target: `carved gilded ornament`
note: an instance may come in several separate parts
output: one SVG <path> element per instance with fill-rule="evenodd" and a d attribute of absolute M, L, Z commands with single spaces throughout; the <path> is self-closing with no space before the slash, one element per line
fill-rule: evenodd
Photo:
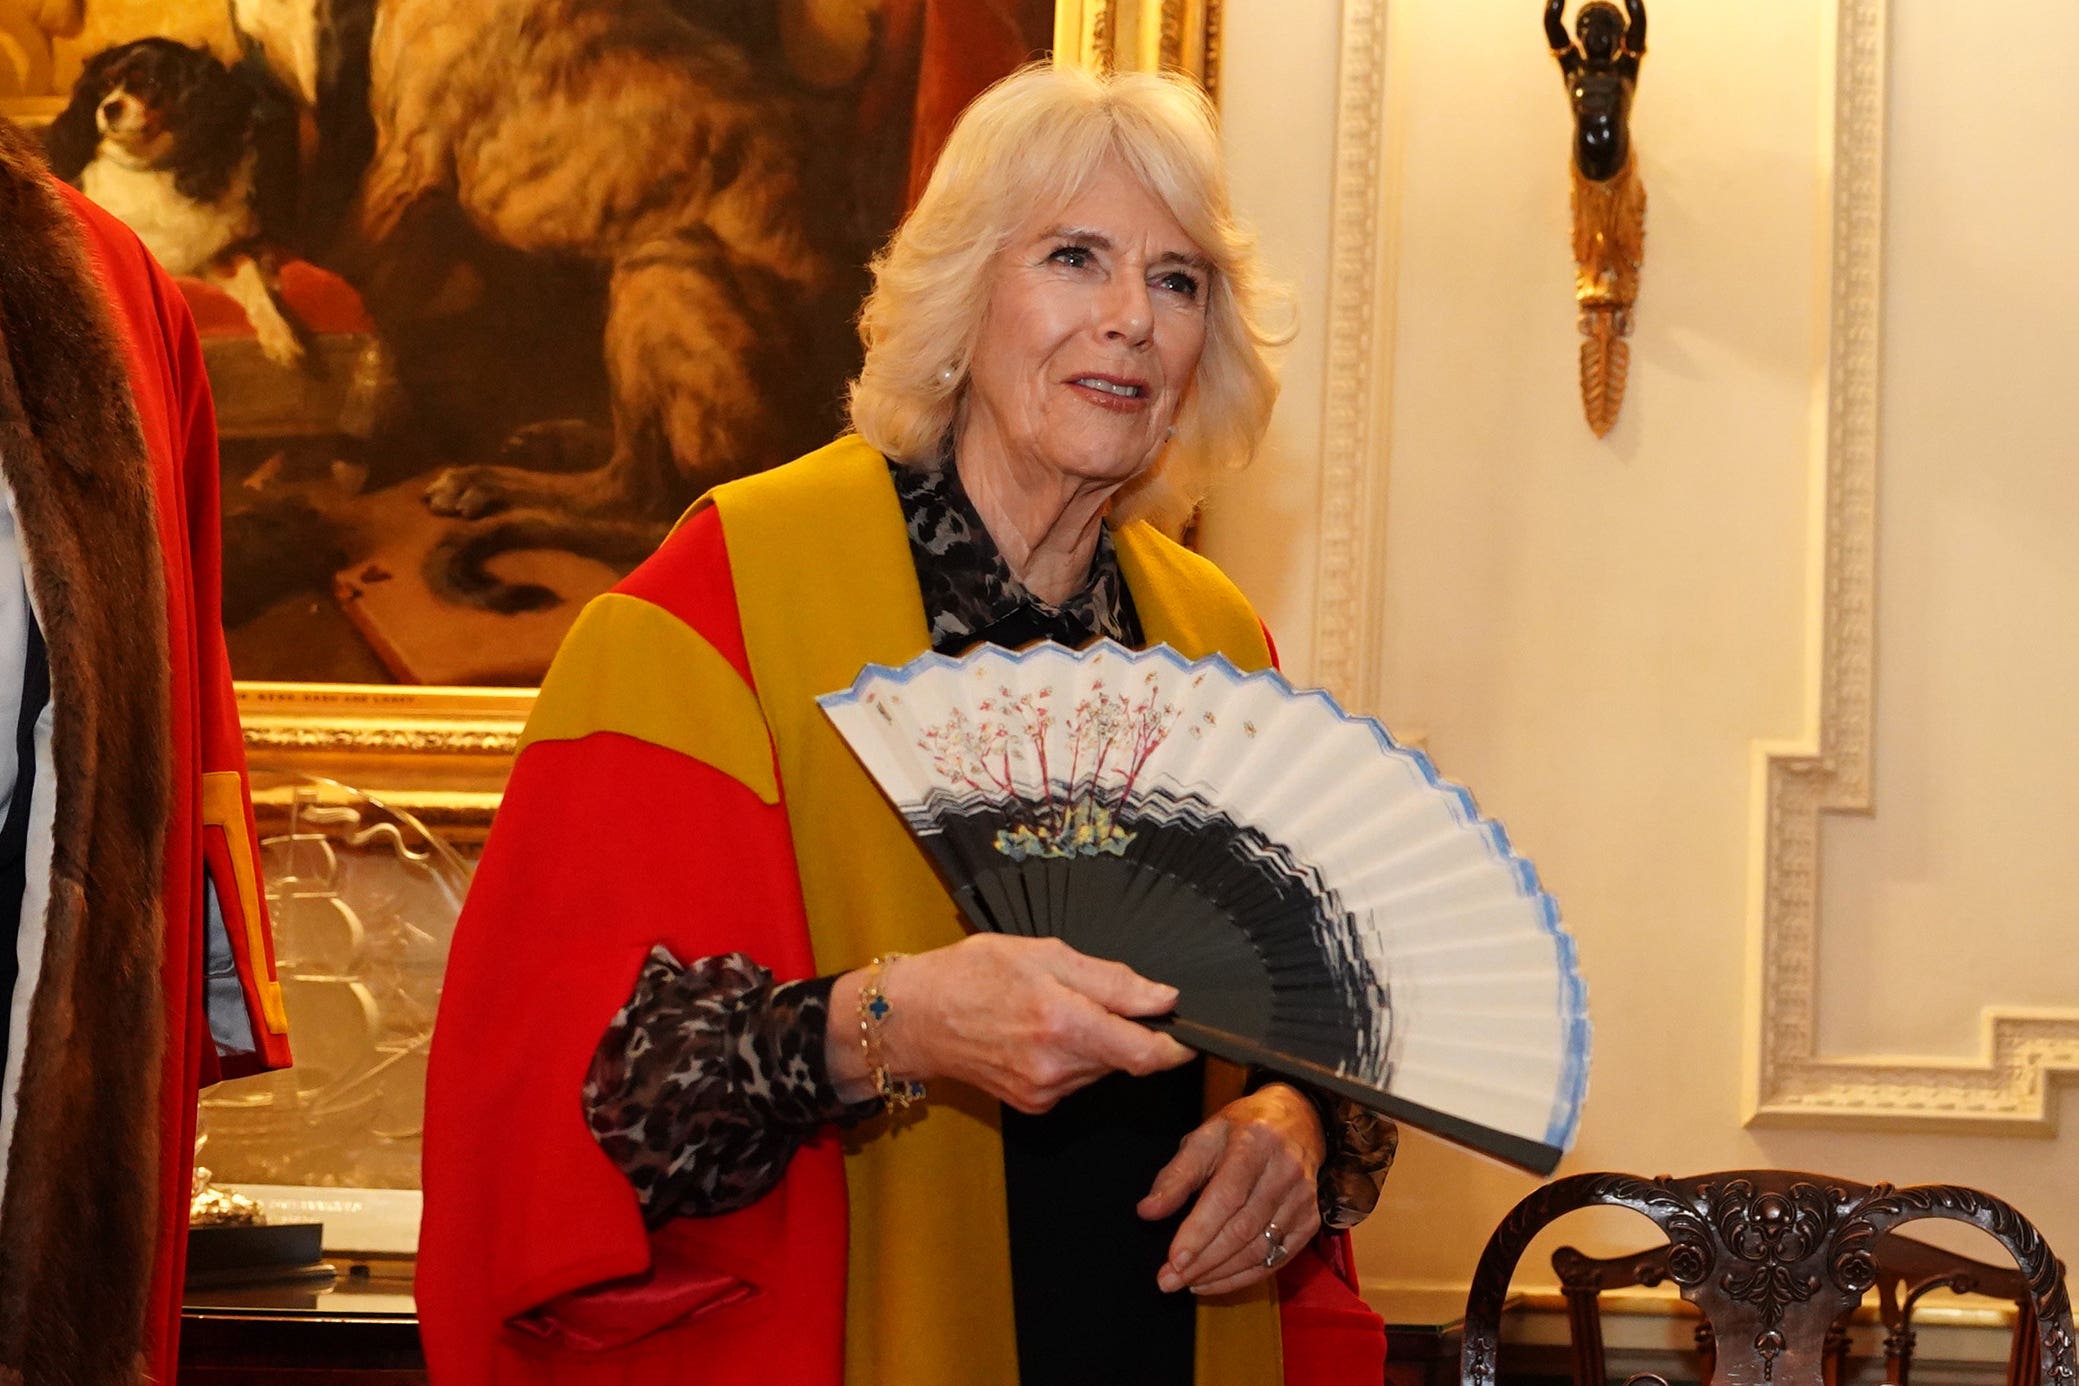
<path fill-rule="evenodd" d="M 1614 426 L 1623 403 L 1630 362 L 1629 341 L 1643 255 L 1646 194 L 1633 161 L 1628 160 L 1619 176 L 1601 183 L 1585 178 L 1576 167 L 1573 173 L 1574 252 L 1577 264 L 1576 293 L 1582 341 L 1579 360 L 1581 394 L 1585 416 L 1596 437 L 1605 437 Z"/>
<path fill-rule="evenodd" d="M 1566 83 L 1575 123 L 1572 175 L 1573 251 L 1577 269 L 1575 289 L 1582 341 L 1579 358 L 1580 389 L 1587 422 L 1598 438 L 1608 435 L 1622 406 L 1630 363 L 1629 343 L 1643 257 L 1646 198 L 1629 132 L 1630 108 L 1646 46 L 1646 15 L 1643 0 L 1624 0 L 1623 9 L 1609 0 L 1587 0 L 1576 16 L 1576 37 L 1568 37 L 1564 23 L 1565 0 L 1549 0 L 1545 14 L 1546 36 Z"/>

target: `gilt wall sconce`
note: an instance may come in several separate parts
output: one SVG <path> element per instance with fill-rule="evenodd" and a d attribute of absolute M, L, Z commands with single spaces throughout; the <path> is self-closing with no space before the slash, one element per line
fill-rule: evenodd
<path fill-rule="evenodd" d="M 1580 333 L 1580 385 L 1587 422 L 1599 439 L 1611 430 L 1621 409 L 1629 368 L 1629 337 L 1642 262 L 1646 195 L 1638 174 L 1629 129 L 1630 109 L 1646 44 L 1646 15 L 1643 0 L 1625 0 L 1622 9 L 1610 0 L 1587 0 L 1576 15 L 1576 38 L 1569 38 L 1564 21 L 1566 0 L 1548 0 L 1544 16 L 1546 36 L 1565 79 L 1575 121 L 1572 173 L 1573 240 Z"/>

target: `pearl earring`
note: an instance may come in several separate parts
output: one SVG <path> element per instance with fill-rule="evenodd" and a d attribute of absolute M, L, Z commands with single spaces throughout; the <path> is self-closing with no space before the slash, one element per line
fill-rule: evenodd
<path fill-rule="evenodd" d="M 942 368 L 938 373 L 938 378 L 942 385 L 950 387 L 956 383 L 959 377 L 959 373 L 956 367 L 949 365 Z"/>
<path fill-rule="evenodd" d="M 1166 438 L 1174 438 L 1177 431 L 1174 425 L 1166 426 L 1165 433 Z"/>

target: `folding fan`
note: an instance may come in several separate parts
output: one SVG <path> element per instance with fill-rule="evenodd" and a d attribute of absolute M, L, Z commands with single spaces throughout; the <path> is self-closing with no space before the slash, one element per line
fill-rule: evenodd
<path fill-rule="evenodd" d="M 1222 657 L 1189 663 L 1166 646 L 1136 653 L 1108 641 L 1079 652 L 1044 642 L 1017 653 L 985 645 L 956 660 L 928 654 L 898 669 L 874 665 L 819 703 L 935 861 L 962 910 L 979 929 L 1051 937 L 1180 988 L 1175 1015 L 1159 1023 L 1195 1049 L 1299 1078 L 1540 1174 L 1549 1172 L 1572 1141 L 1586 1082 L 1589 1028 L 1572 946 L 1534 872 L 1460 787 L 1440 781 L 1422 753 L 1398 745 L 1376 721 L 1347 715 L 1322 691 L 1297 692 L 1276 673 L 1243 674 Z"/>

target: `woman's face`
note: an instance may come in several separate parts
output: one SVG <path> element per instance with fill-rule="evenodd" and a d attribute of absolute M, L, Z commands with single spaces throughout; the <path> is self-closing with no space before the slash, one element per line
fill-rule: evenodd
<path fill-rule="evenodd" d="M 1009 464 L 1043 482 L 1047 472 L 1099 482 L 1124 482 L 1155 461 L 1193 377 L 1205 339 L 1210 262 L 1164 207 L 1117 163 L 1107 163 L 1091 185 L 1066 206 L 1025 228 L 995 260 L 990 296 L 971 367 L 963 445 L 986 440 L 999 446 Z"/>

